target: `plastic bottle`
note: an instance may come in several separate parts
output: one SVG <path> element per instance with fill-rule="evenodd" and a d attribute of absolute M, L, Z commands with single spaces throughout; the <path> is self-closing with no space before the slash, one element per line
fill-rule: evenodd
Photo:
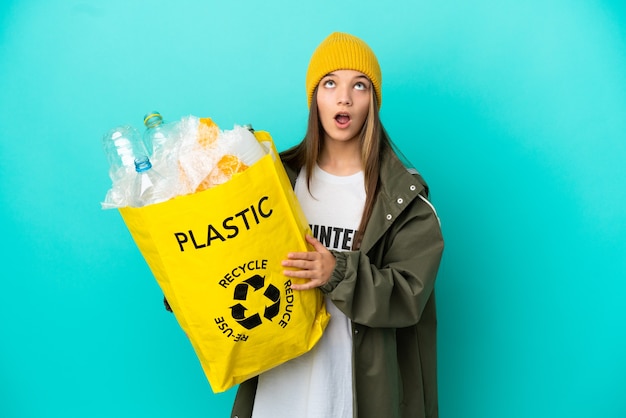
<path fill-rule="evenodd" d="M 131 206 L 139 207 L 162 202 L 169 199 L 168 185 L 166 179 L 159 172 L 152 168 L 152 164 L 147 156 L 143 156 L 135 160 L 135 169 L 137 174 L 134 180 L 131 196 Z"/>
<path fill-rule="evenodd" d="M 161 114 L 157 110 L 145 115 L 144 120 L 144 124 L 146 128 L 143 135 L 143 141 L 146 145 L 150 153 L 149 156 L 152 164 L 161 175 L 172 180 L 179 177 L 179 134 L 180 129 L 179 122 L 165 122 Z"/>
<path fill-rule="evenodd" d="M 102 138 L 102 145 L 109 164 L 109 175 L 114 184 L 118 183 L 125 178 L 134 177 L 135 169 L 134 160 L 142 156 L 146 156 L 147 152 L 141 140 L 141 135 L 139 131 L 130 125 L 123 125 L 110 129 Z"/>
<path fill-rule="evenodd" d="M 152 160 L 160 160 L 164 158 L 164 154 L 168 147 L 172 145 L 170 140 L 171 130 L 171 126 L 165 123 L 161 114 L 156 111 L 154 111 L 145 115 L 144 122 L 146 129 L 143 135 L 143 140 L 146 147 Z"/>
<path fill-rule="evenodd" d="M 234 155 L 240 159 L 246 166 L 251 166 L 264 156 L 266 152 L 254 136 L 253 131 L 250 125 L 245 126 L 235 126 L 233 130 L 223 132 L 222 136 L 226 152 Z"/>

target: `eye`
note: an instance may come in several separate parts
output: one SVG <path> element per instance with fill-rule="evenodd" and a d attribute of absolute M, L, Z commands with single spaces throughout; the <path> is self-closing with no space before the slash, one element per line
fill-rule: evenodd
<path fill-rule="evenodd" d="M 357 90 L 365 90 L 369 89 L 370 85 L 367 81 L 357 81 L 354 85 L 354 89 Z"/>
<path fill-rule="evenodd" d="M 328 80 L 323 81 L 323 86 L 326 88 L 332 88 L 336 86 L 335 81 L 331 79 L 326 79 Z"/>

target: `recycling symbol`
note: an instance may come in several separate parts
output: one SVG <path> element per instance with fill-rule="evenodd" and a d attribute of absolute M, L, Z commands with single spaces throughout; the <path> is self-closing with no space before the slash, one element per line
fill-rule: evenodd
<path fill-rule="evenodd" d="M 238 284 L 234 290 L 234 300 L 241 301 L 246 301 L 248 298 L 250 288 L 253 294 L 264 288 L 265 284 L 265 276 L 256 275 Z M 232 317 L 242 326 L 249 330 L 254 328 L 262 324 L 262 319 L 260 313 L 255 313 L 246 317 L 247 308 L 240 302 L 235 305 L 231 306 Z M 263 293 L 269 304 L 265 306 L 263 317 L 271 321 L 279 312 L 280 308 L 280 292 L 278 288 L 271 284 L 269 284 Z"/>

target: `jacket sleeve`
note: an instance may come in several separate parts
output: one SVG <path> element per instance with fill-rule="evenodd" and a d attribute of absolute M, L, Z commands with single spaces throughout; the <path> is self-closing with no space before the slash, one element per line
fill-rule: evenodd
<path fill-rule="evenodd" d="M 336 306 L 354 322 L 371 327 L 386 327 L 399 328 L 414 325 L 419 322 L 422 312 L 432 293 L 443 250 L 443 239 L 438 218 L 431 205 L 418 196 L 399 216 L 384 235 L 367 254 L 360 251 L 333 252 L 337 261 L 335 269 L 328 283 L 320 288 L 332 299 Z"/>

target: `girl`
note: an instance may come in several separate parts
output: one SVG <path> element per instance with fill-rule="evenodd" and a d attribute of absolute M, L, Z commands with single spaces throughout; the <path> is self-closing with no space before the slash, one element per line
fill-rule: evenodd
<path fill-rule="evenodd" d="M 347 418 L 438 417 L 436 366 L 436 321 L 434 284 L 443 249 L 443 241 L 437 215 L 428 200 L 428 189 L 422 177 L 401 162 L 379 119 L 379 110 L 382 99 L 380 66 L 372 50 L 360 39 L 346 33 L 333 33 L 318 46 L 311 58 L 306 77 L 306 86 L 310 111 L 306 136 L 300 144 L 280 155 L 315 236 L 306 238 L 315 251 L 290 253 L 282 265 L 298 269 L 285 271 L 285 276 L 306 279 L 292 288 L 301 291 L 323 291 L 331 318 L 323 337 L 311 351 L 240 385 L 231 417 L 276 418 L 286 417 Z"/>

